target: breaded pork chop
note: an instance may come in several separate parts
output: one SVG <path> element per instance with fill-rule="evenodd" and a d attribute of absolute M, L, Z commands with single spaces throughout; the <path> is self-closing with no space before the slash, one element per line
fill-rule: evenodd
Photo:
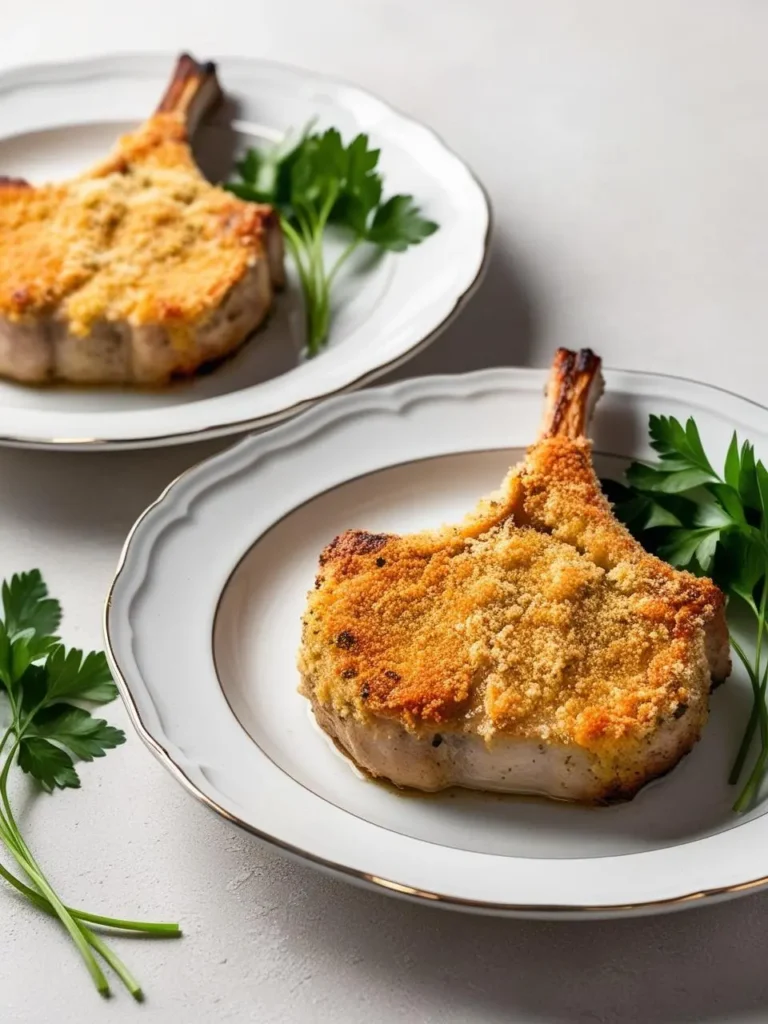
<path fill-rule="evenodd" d="M 452 786 L 546 795 L 591 803 L 631 797 L 649 780 L 671 769 L 696 743 L 707 719 L 710 688 L 729 674 L 730 661 L 723 595 L 711 581 L 678 571 L 647 553 L 614 517 L 592 468 L 590 443 L 583 435 L 590 408 L 600 389 L 599 360 L 591 352 L 558 351 L 551 376 L 542 436 L 494 495 L 484 500 L 462 524 L 408 536 L 349 531 L 336 538 L 322 553 L 315 589 L 309 594 L 300 653 L 301 691 L 310 701 L 318 723 L 361 769 L 399 785 L 432 791 Z"/>
<path fill-rule="evenodd" d="M 201 65 L 182 54 L 158 111 L 134 133 L 123 137 L 107 160 L 71 182 L 34 187 L 23 181 L 0 178 L 0 375 L 25 383 L 72 382 L 159 385 L 233 352 L 262 321 L 271 307 L 274 288 L 283 282 L 283 242 L 278 219 L 271 207 L 244 202 L 204 179 L 193 160 L 188 138 L 205 112 L 221 96 L 213 64 Z"/>

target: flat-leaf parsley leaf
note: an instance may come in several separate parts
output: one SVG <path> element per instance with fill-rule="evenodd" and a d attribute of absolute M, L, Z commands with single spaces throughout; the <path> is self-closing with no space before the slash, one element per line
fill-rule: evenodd
<path fill-rule="evenodd" d="M 712 468 L 693 417 L 684 425 L 672 417 L 650 416 L 649 427 L 651 445 L 661 458 L 652 465 L 635 462 L 626 471 L 627 486 L 604 480 L 605 491 L 614 503 L 615 512 L 643 544 L 673 565 L 710 575 L 731 601 L 739 601 L 750 611 L 755 623 L 755 656 L 750 659 L 732 632 L 731 645 L 746 669 L 753 691 L 753 707 L 728 781 L 735 785 L 741 777 L 755 736 L 759 731 L 760 750 L 733 809 L 746 812 L 755 802 L 768 767 L 768 708 L 766 704 L 768 670 L 768 470 L 755 456 L 753 445 L 733 435 L 727 451 L 722 477 Z"/>
<path fill-rule="evenodd" d="M 319 134 L 306 129 L 297 141 L 289 137 L 271 150 L 250 149 L 236 167 L 238 179 L 226 185 L 228 189 L 242 199 L 270 203 L 279 211 L 284 236 L 297 268 L 304 297 L 308 355 L 314 356 L 327 340 L 331 312 L 330 299 L 332 284 L 343 265 L 361 243 L 369 243 L 381 249 L 400 252 L 422 241 L 437 230 L 438 225 L 422 216 L 411 195 L 394 195 L 382 203 L 382 179 L 377 170 L 380 150 L 369 147 L 368 135 L 359 134 L 346 147 L 338 130 L 331 128 Z M 334 225 L 347 236 L 347 244 L 332 266 L 326 270 L 323 240 L 328 225 Z"/>

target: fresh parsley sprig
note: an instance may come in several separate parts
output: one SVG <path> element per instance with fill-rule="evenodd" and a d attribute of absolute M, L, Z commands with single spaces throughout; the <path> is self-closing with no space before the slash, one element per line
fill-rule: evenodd
<path fill-rule="evenodd" d="M 331 313 L 330 298 L 332 286 L 342 266 L 362 243 L 369 243 L 381 249 L 399 252 L 419 243 L 437 230 L 438 224 L 423 218 L 411 195 L 395 195 L 382 202 L 382 177 L 376 170 L 381 151 L 369 147 L 368 136 L 359 134 L 345 147 L 338 130 L 330 129 L 322 133 L 312 133 L 308 129 L 297 139 L 290 138 L 269 151 L 250 149 L 236 167 L 239 178 L 225 186 L 242 199 L 273 204 L 280 213 L 282 229 L 300 277 L 305 304 L 308 355 L 315 356 L 327 339 Z M 347 244 L 330 269 L 326 270 L 323 240 L 328 225 L 336 225 L 347 237 Z"/>
<path fill-rule="evenodd" d="M 755 655 L 751 659 L 731 631 L 731 645 L 747 671 L 753 691 L 753 707 L 728 781 L 735 785 L 740 779 L 756 733 L 760 736 L 760 751 L 733 809 L 743 813 L 753 805 L 768 767 L 768 708 L 766 704 L 768 681 L 768 469 L 756 458 L 753 445 L 747 440 L 740 444 L 735 431 L 729 446 L 722 476 L 716 472 L 704 450 L 695 421 L 690 417 L 684 426 L 673 417 L 651 416 L 649 423 L 650 442 L 660 459 L 653 465 L 635 462 L 626 471 L 626 487 L 609 480 L 603 483 L 617 515 L 643 544 L 671 564 L 710 576 L 726 594 L 730 607 L 734 601 L 746 606 L 755 623 Z"/>
<path fill-rule="evenodd" d="M 176 936 L 181 933 L 177 924 L 132 921 L 93 914 L 65 905 L 51 885 L 23 837 L 11 805 L 8 784 L 14 762 L 46 791 L 81 786 L 74 758 L 89 762 L 126 741 L 123 732 L 92 716 L 81 704 L 104 705 L 118 696 L 103 651 L 84 655 L 80 650 L 67 650 L 56 635 L 62 618 L 59 602 L 50 597 L 39 570 L 15 575 L 2 586 L 3 617 L 0 621 L 0 690 L 6 706 L 8 724 L 0 734 L 0 838 L 27 880 L 23 881 L 0 863 L 0 876 L 38 908 L 60 920 L 80 954 L 100 994 L 107 996 L 111 991 L 97 956 L 111 967 L 137 1001 L 143 997 L 138 981 L 92 926 L 160 936 Z"/>

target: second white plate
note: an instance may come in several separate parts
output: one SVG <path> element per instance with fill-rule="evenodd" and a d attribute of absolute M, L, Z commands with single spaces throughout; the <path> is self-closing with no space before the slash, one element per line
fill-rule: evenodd
<path fill-rule="evenodd" d="M 230 177 L 235 153 L 249 146 L 277 141 L 290 128 L 301 129 L 314 117 L 319 129 L 336 126 L 346 140 L 363 131 L 381 151 L 380 164 L 387 192 L 413 194 L 427 216 L 441 226 L 433 236 L 402 254 L 386 254 L 371 266 L 364 254 L 337 285 L 329 346 L 314 360 L 300 361 L 303 334 L 295 279 L 289 259 L 289 290 L 279 298 L 273 318 L 233 358 L 209 374 L 158 392 L 96 388 L 28 388 L 0 380 L 0 443 L 76 449 L 148 447 L 240 432 L 273 424 L 330 395 L 360 386 L 404 361 L 433 339 L 469 295 L 485 264 L 490 212 L 484 191 L 463 162 L 430 131 L 361 89 L 300 70 L 258 60 L 227 58 L 216 61 L 227 101 L 196 134 L 193 144 L 202 168 L 214 182 Z M 38 182 L 64 180 L 108 154 L 117 137 L 148 116 L 162 96 L 176 57 L 148 55 L 111 57 L 7 71 L 0 78 L 0 174 Z"/>
<path fill-rule="evenodd" d="M 543 801 L 455 792 L 429 798 L 404 795 L 358 776 L 314 725 L 297 687 L 296 653 L 306 592 L 312 586 L 319 550 L 347 526 L 387 532 L 420 529 L 461 518 L 483 493 L 492 491 L 538 430 L 545 373 L 510 369 L 450 378 L 429 378 L 337 399 L 263 435 L 252 437 L 182 476 L 139 521 L 127 543 L 106 611 L 106 636 L 111 662 L 138 730 L 167 768 L 209 806 L 274 844 L 356 881 L 417 898 L 487 912 L 557 916 L 641 912 L 677 907 L 762 886 L 768 877 L 766 803 L 741 819 L 730 810 L 735 794 L 726 779 L 749 709 L 749 684 L 739 671 L 713 696 L 712 715 L 702 741 L 671 775 L 646 789 L 631 803 L 607 808 L 587 808 Z M 648 413 L 695 416 L 713 459 L 723 458 L 733 429 L 768 451 L 768 416 L 762 407 L 713 388 L 669 377 L 606 371 L 606 394 L 597 407 L 594 432 L 598 466 L 605 474 L 620 470 L 624 457 L 650 456 L 646 443 Z"/>

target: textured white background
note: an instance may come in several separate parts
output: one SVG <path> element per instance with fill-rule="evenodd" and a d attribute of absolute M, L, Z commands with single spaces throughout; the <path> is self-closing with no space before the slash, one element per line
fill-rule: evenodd
<path fill-rule="evenodd" d="M 201 58 L 223 53 L 252 54 L 302 65 L 356 81 L 433 126 L 472 164 L 492 193 L 497 229 L 489 277 L 469 310 L 434 347 L 402 373 L 466 369 L 499 363 L 546 364 L 556 343 L 590 344 L 613 365 L 688 374 L 766 401 L 768 314 L 768 6 L 756 0 L 394 0 L 217 0 L 216 4 L 145 0 L 110 5 L 97 0 L 1 0 L 0 66 L 116 50 L 189 48 Z M 126 747 L 84 770 L 84 790 L 30 803 L 23 815 L 40 856 L 71 901 L 110 911 L 179 918 L 186 937 L 176 944 L 124 940 L 119 947 L 145 984 L 149 1001 L 139 1009 L 123 994 L 103 1005 L 57 927 L 0 890 L 0 1020 L 27 1024 L 141 1020 L 185 1024 L 228 1022 L 572 1022 L 764 1022 L 768 1016 L 768 896 L 662 918 L 622 922 L 556 924 L 474 919 L 401 903 L 348 887 L 286 860 L 197 806 L 131 735 Z M 215 449 L 210 445 L 172 451 L 93 457 L 0 451 L 0 574 L 39 564 L 65 605 L 67 641 L 99 645 L 101 603 L 124 536 L 136 515 L 178 471 Z M 121 707 L 110 716 L 127 727 Z"/>

